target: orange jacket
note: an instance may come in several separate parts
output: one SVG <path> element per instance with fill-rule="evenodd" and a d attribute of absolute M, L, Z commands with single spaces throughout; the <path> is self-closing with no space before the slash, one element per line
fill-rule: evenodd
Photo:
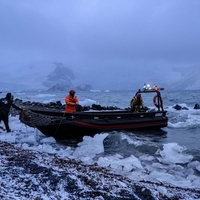
<path fill-rule="evenodd" d="M 67 112 L 71 113 L 76 112 L 75 104 L 79 104 L 78 98 L 76 97 L 72 97 L 69 93 L 68 97 L 67 95 L 65 99 L 66 105 L 66 112 Z"/>

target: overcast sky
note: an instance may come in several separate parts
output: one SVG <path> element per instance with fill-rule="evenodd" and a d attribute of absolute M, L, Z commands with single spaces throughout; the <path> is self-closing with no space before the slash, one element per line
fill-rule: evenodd
<path fill-rule="evenodd" d="M 158 71 L 164 72 L 164 69 L 170 69 L 174 67 L 186 67 L 200 64 L 200 0 L 84 0 L 0 0 L 0 65 L 39 61 L 50 62 L 57 61 L 65 63 L 80 73 L 87 71 L 88 75 L 93 75 L 97 72 L 105 72 L 105 79 L 109 79 L 112 74 L 119 74 L 123 77 L 131 78 L 131 74 L 146 69 L 147 71 L 153 68 Z"/>

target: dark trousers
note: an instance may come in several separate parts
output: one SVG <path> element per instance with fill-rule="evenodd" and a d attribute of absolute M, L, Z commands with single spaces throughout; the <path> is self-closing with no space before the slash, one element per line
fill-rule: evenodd
<path fill-rule="evenodd" d="M 9 123 L 8 125 L 9 121 L 9 116 L 7 115 L 1 115 L 0 113 L 0 122 L 2 120 L 4 123 L 6 130 L 7 130 L 11 129 L 9 127 Z"/>

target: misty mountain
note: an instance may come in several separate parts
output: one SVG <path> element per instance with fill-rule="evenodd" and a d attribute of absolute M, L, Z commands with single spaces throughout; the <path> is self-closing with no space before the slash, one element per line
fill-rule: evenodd
<path fill-rule="evenodd" d="M 183 89 L 192 89 L 197 90 L 195 89 L 200 89 L 200 66 L 189 66 L 191 67 L 181 68 L 175 68 L 174 71 L 179 72 L 181 76 L 179 80 L 174 82 L 174 83 L 169 86 L 171 87 L 169 88 L 178 90 Z"/>
<path fill-rule="evenodd" d="M 73 86 L 72 82 L 75 78 L 75 76 L 72 70 L 67 66 L 61 63 L 55 62 L 51 63 L 41 63 L 21 64 L 4 66 L 2 70 L 2 67 L 0 71 L 1 75 L 1 79 L 0 82 L 1 88 L 0 90 L 36 90 L 40 89 L 44 90 L 55 85 L 68 85 L 66 86 L 71 87 Z"/>
<path fill-rule="evenodd" d="M 128 69 L 122 71 L 118 70 L 113 70 L 109 67 L 106 73 L 102 73 L 100 70 L 92 68 L 88 68 L 84 70 L 76 69 L 74 66 L 73 70 L 67 65 L 60 62 L 42 63 L 33 63 L 23 64 L 7 65 L 1 66 L 0 71 L 1 76 L 0 83 L 0 91 L 33 90 L 47 90 L 51 89 L 55 91 L 56 90 L 67 90 L 70 88 L 80 89 L 81 90 L 86 88 L 86 90 L 93 88 L 96 89 L 108 89 L 112 90 L 131 89 L 137 89 L 142 88 L 144 83 L 149 83 L 153 86 L 154 85 L 168 89 L 180 90 L 178 89 L 200 89 L 200 81 L 199 77 L 200 71 L 200 67 L 196 66 L 181 68 L 169 68 L 164 71 L 154 67 L 145 68 L 145 70 L 141 67 L 134 71 L 133 70 L 129 72 Z"/>
<path fill-rule="evenodd" d="M 67 86 L 72 87 L 72 82 L 71 82 L 74 78 L 75 80 L 75 76 L 72 70 L 62 64 L 62 63 L 55 62 L 53 63 L 57 66 L 56 67 L 52 72 L 51 71 L 49 75 L 47 75 L 47 80 L 43 82 L 43 85 L 47 87 L 52 87 L 52 86 L 60 84 L 61 85 L 69 85 Z"/>

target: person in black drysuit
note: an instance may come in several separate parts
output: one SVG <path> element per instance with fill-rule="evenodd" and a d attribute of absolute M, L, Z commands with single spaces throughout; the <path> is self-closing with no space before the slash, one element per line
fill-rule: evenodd
<path fill-rule="evenodd" d="M 19 110 L 23 110 L 17 106 L 13 104 L 13 97 L 11 93 L 7 93 L 5 98 L 0 99 L 0 122 L 1 120 L 3 121 L 7 132 L 11 132 L 9 125 L 9 114 L 11 106 L 16 109 Z"/>

